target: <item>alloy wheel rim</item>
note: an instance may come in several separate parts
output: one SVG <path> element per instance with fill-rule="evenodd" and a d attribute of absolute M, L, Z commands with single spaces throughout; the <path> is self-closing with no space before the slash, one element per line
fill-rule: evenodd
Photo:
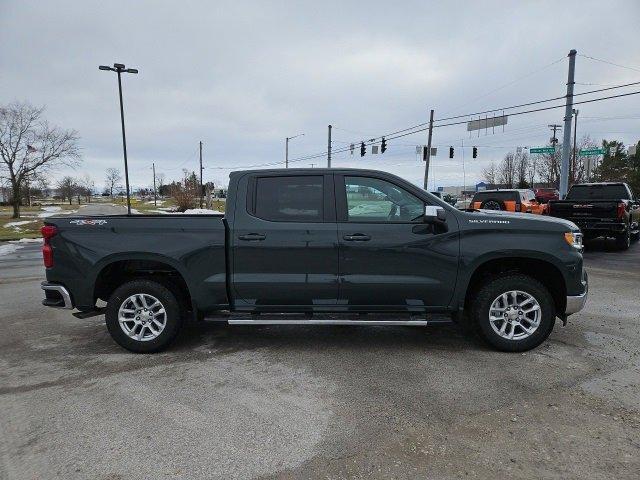
<path fill-rule="evenodd" d="M 139 293 L 130 296 L 124 300 L 119 309 L 118 314 L 118 320 L 121 329 L 128 337 L 141 342 L 153 340 L 159 336 L 166 326 L 167 320 L 167 316 L 166 311 L 162 303 L 155 297 L 151 295 L 143 293 Z"/>
<path fill-rule="evenodd" d="M 540 324 L 542 316 L 542 312 L 539 302 L 530 294 L 526 292 L 518 290 L 511 290 L 503 293 L 494 299 L 490 307 L 489 312 L 489 319 L 492 329 L 501 337 L 506 339 L 515 341 L 524 339 L 530 336 L 536 331 Z"/>

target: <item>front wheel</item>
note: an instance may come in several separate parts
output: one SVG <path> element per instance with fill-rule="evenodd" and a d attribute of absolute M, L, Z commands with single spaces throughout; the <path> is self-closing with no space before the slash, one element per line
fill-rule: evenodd
<path fill-rule="evenodd" d="M 472 317 L 479 329 L 481 336 L 490 344 L 498 350 L 516 352 L 524 351 L 537 347 L 550 335 L 555 323 L 555 307 L 553 299 L 546 287 L 532 277 L 520 274 L 511 274 L 504 277 L 497 277 L 490 280 L 481 287 L 476 296 L 472 301 L 471 310 Z"/>
<path fill-rule="evenodd" d="M 127 282 L 116 289 L 108 300 L 105 318 L 108 331 L 116 343 L 128 350 L 137 353 L 150 353 L 159 351 L 167 347 L 176 338 L 182 322 L 179 304 L 174 294 L 162 284 L 151 280 L 140 279 Z"/>

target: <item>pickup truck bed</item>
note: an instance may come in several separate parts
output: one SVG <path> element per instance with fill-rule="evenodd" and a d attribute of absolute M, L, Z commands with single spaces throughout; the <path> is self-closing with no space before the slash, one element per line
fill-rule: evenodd
<path fill-rule="evenodd" d="M 192 295 L 193 308 L 204 311 L 229 308 L 226 285 L 225 224 L 224 215 L 178 215 L 122 215 L 112 216 L 47 218 L 46 224 L 56 226 L 58 234 L 52 240 L 55 250 L 55 268 L 49 268 L 47 277 L 49 282 L 65 284 L 73 294 L 74 306 L 82 311 L 94 309 L 96 298 L 108 299 L 101 294 L 105 285 L 119 281 L 118 276 L 127 271 L 136 271 L 141 275 L 140 264 L 150 276 L 161 272 L 168 273 L 173 269 L 184 279 Z"/>

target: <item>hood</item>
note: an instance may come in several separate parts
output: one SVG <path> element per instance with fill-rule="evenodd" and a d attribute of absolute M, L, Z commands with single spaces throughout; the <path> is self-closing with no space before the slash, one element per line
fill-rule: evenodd
<path fill-rule="evenodd" d="M 526 213 L 520 213 L 489 210 L 481 210 L 473 212 L 467 212 L 468 219 L 472 221 L 475 217 L 480 220 L 508 220 L 520 224 L 523 222 L 534 222 L 537 226 L 541 223 L 553 224 L 559 227 L 563 227 L 571 231 L 579 231 L 579 227 L 572 222 L 564 219 L 542 215 Z"/>

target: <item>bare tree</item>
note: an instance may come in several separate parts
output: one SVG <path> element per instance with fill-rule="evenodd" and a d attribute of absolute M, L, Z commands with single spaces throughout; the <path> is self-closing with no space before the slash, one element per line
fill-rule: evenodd
<path fill-rule="evenodd" d="M 62 198 L 62 200 L 68 199 L 70 205 L 72 204 L 72 200 L 73 196 L 77 193 L 78 187 L 76 180 L 70 176 L 65 176 L 57 182 L 57 187 Z"/>
<path fill-rule="evenodd" d="M 516 153 L 515 159 L 515 163 L 517 176 L 517 188 L 529 188 L 530 184 L 528 181 L 528 175 L 530 167 L 530 162 L 527 153 L 521 152 Z"/>
<path fill-rule="evenodd" d="M 95 182 L 89 174 L 85 174 L 78 182 L 81 190 L 81 193 L 85 196 L 87 203 L 90 203 L 92 194 L 95 187 Z"/>
<path fill-rule="evenodd" d="M 122 178 L 121 174 L 119 170 L 115 168 L 107 168 L 106 173 L 106 179 L 105 177 L 106 187 L 110 193 L 110 197 L 113 198 L 113 192 L 114 188 L 119 188 L 121 185 Z"/>
<path fill-rule="evenodd" d="M 505 156 L 500 165 L 498 169 L 498 175 L 499 183 L 506 185 L 509 188 L 513 188 L 515 184 L 517 170 L 516 161 L 516 155 L 512 152 L 508 152 Z"/>
<path fill-rule="evenodd" d="M 166 177 L 164 173 L 157 173 L 156 176 L 156 189 L 159 194 L 162 195 L 163 188 L 165 184 L 165 181 Z"/>
<path fill-rule="evenodd" d="M 79 136 L 75 130 L 63 130 L 57 127 L 49 125 L 42 117 L 45 108 L 33 106 L 27 103 L 14 103 L 6 106 L 0 106 L 0 157 L 2 161 L 0 168 L 2 172 L 10 181 L 12 193 L 13 218 L 19 218 L 22 192 L 22 188 L 27 182 L 32 181 L 37 174 L 41 174 L 52 167 L 64 165 L 73 166 L 80 162 L 80 151 L 78 145 Z"/>
<path fill-rule="evenodd" d="M 482 174 L 483 178 L 485 182 L 491 185 L 496 185 L 498 175 L 496 166 L 494 161 L 492 161 L 491 164 L 483 169 Z"/>

